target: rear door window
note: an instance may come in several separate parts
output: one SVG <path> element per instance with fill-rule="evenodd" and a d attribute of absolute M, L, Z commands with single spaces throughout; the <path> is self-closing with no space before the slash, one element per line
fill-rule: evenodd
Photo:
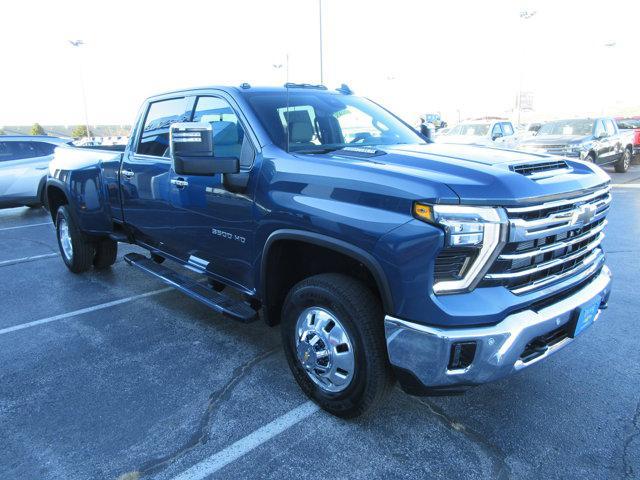
<path fill-rule="evenodd" d="M 612 120 L 608 119 L 606 120 L 605 121 L 605 127 L 608 135 L 611 136 L 615 135 L 616 132 L 615 127 Z"/>
<path fill-rule="evenodd" d="M 57 145 L 44 142 L 34 142 L 41 156 L 45 156 L 52 155 Z"/>
<path fill-rule="evenodd" d="M 12 152 L 15 160 L 21 159 L 34 158 L 42 156 L 36 144 L 39 142 L 20 141 L 15 142 L 8 142 L 9 148 Z"/>
<path fill-rule="evenodd" d="M 166 100 L 151 103 L 147 112 L 137 148 L 136 153 L 142 155 L 146 155 L 160 157 L 167 156 L 169 149 L 169 132 L 171 124 L 178 122 L 184 122 L 188 121 L 188 117 L 185 112 L 187 103 L 185 98 L 178 98 L 174 99 Z"/>

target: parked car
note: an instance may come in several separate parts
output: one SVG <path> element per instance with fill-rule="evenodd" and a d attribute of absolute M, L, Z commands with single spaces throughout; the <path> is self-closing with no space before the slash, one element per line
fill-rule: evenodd
<path fill-rule="evenodd" d="M 640 117 L 634 117 L 630 118 L 616 118 L 616 124 L 619 130 L 629 131 L 633 131 L 633 155 L 636 159 L 640 154 Z"/>
<path fill-rule="evenodd" d="M 559 155 L 587 160 L 599 165 L 614 165 L 617 173 L 626 172 L 630 164 L 633 150 L 633 131 L 619 130 L 614 119 L 607 117 L 601 118 L 591 118 L 560 120 L 547 123 L 539 129 L 536 136 L 522 141 L 516 148 L 531 151 Z"/>
<path fill-rule="evenodd" d="M 435 135 L 436 136 L 444 135 L 448 134 L 452 127 L 446 127 L 436 130 Z"/>
<path fill-rule="evenodd" d="M 37 207 L 44 203 L 44 191 L 49 163 L 57 146 L 68 144 L 70 139 L 46 136 L 0 136 L 0 208 L 7 208 L 23 206 Z"/>
<path fill-rule="evenodd" d="M 496 139 L 495 144 L 501 148 L 507 148 L 511 149 L 515 148 L 524 140 L 535 136 L 541 127 L 543 123 L 539 123 L 530 123 L 521 127 L 516 130 L 514 134 Z"/>
<path fill-rule="evenodd" d="M 513 124 L 509 121 L 501 120 L 495 121 L 466 121 L 459 124 L 449 130 L 446 134 L 439 135 L 435 138 L 435 142 L 442 143 L 470 144 L 481 145 L 493 145 L 496 140 L 513 135 L 514 131 Z"/>
<path fill-rule="evenodd" d="M 396 380 L 411 394 L 454 394 L 534 365 L 567 345 L 593 323 L 609 300 L 610 277 L 601 243 L 611 200 L 609 176 L 595 165 L 569 159 L 483 147 L 426 143 L 409 125 L 376 104 L 345 89 L 332 92 L 321 86 L 291 85 L 284 89 L 243 87 L 215 87 L 177 91 L 149 98 L 141 109 L 125 152 L 69 148 L 57 148 L 47 184 L 48 202 L 64 264 L 74 273 L 109 267 L 116 261 L 118 242 L 135 243 L 151 254 L 127 253 L 124 260 L 232 319 L 247 323 L 261 317 L 269 325 L 280 324 L 283 346 L 292 374 L 304 392 L 330 413 L 352 418 L 381 402 Z M 195 271 L 212 286 L 192 277 Z"/>

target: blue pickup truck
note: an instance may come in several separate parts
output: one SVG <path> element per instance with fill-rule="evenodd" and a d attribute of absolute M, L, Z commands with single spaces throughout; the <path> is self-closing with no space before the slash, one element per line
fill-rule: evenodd
<path fill-rule="evenodd" d="M 124 152 L 59 147 L 56 151 L 47 184 L 47 199 L 65 265 L 74 273 L 109 267 L 116 261 L 118 241 L 139 245 L 150 254 L 125 254 L 126 262 L 158 278 L 234 320 L 248 322 L 261 318 L 269 325 L 280 324 L 284 351 L 292 372 L 303 391 L 327 411 L 344 418 L 359 415 L 379 403 L 397 380 L 406 392 L 418 395 L 458 394 L 471 387 L 506 376 L 537 363 L 568 344 L 595 321 L 608 302 L 611 277 L 601 245 L 611 200 L 609 178 L 598 166 L 577 159 L 475 146 L 431 143 L 389 111 L 344 86 L 333 92 L 322 86 L 291 84 L 276 88 L 257 88 L 244 84 L 238 87 L 215 87 L 176 91 L 149 98 L 142 107 Z"/>

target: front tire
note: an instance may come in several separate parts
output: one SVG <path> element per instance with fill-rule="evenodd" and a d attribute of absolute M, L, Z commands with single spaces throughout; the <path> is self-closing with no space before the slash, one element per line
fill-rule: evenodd
<path fill-rule="evenodd" d="M 625 173 L 629 168 L 631 161 L 631 152 L 629 149 L 625 149 L 622 156 L 619 161 L 615 165 L 615 171 L 618 173 Z"/>
<path fill-rule="evenodd" d="M 89 270 L 92 266 L 95 253 L 95 246 L 85 238 L 80 231 L 72 218 L 66 205 L 62 205 L 58 210 L 56 214 L 56 230 L 58 243 L 63 260 L 70 271 L 74 273 L 81 273 Z"/>
<path fill-rule="evenodd" d="M 287 297 L 283 309 L 281 331 L 286 358 L 294 377 L 304 392 L 324 409 L 337 416 L 345 418 L 356 417 L 377 406 L 388 394 L 393 384 L 393 375 L 387 358 L 382 309 L 378 298 L 361 282 L 343 274 L 320 274 L 301 281 L 292 288 Z"/>

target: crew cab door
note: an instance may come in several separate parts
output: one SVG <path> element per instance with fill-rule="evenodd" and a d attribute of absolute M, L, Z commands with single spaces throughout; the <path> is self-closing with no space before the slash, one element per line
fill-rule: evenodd
<path fill-rule="evenodd" d="M 178 253 L 170 249 L 174 236 L 172 206 L 170 200 L 170 174 L 172 163 L 169 153 L 169 130 L 172 123 L 184 121 L 188 118 L 187 109 L 190 101 L 185 97 L 158 100 L 150 102 L 142 113 L 136 131 L 136 139 L 126 151 L 120 169 L 120 181 L 123 207 L 124 221 L 132 230 L 137 241 L 172 255 Z"/>
<path fill-rule="evenodd" d="M 606 129 L 604 120 L 599 119 L 595 121 L 594 134 L 595 141 L 594 148 L 597 154 L 596 164 L 603 164 L 610 163 L 611 161 L 612 150 L 611 139 Z"/>
<path fill-rule="evenodd" d="M 251 287 L 253 280 L 251 275 L 253 246 L 253 191 L 252 172 L 256 150 L 247 132 L 247 126 L 231 103 L 230 98 L 219 96 L 206 95 L 197 97 L 191 121 L 211 123 L 213 131 L 213 149 L 216 157 L 237 157 L 240 161 L 240 174 L 179 175 L 172 169 L 170 175 L 170 197 L 177 232 L 183 232 L 176 236 L 181 252 L 181 258 L 197 270 L 204 270 L 210 274 L 243 287 Z"/>
<path fill-rule="evenodd" d="M 609 154 L 607 157 L 607 163 L 616 162 L 621 158 L 623 151 L 618 130 L 612 119 L 604 119 L 603 121 L 607 134 Z"/>

